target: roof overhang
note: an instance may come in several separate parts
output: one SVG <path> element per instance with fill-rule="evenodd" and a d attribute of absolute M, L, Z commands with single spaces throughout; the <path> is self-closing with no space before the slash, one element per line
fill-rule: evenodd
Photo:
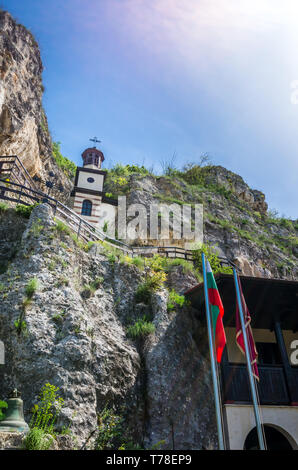
<path fill-rule="evenodd" d="M 241 283 L 245 299 L 252 318 L 252 327 L 259 328 L 272 329 L 275 321 L 280 321 L 283 329 L 298 331 L 298 282 L 296 281 L 240 276 Z M 224 308 L 224 326 L 229 327 L 235 326 L 236 297 L 234 283 L 233 275 L 229 274 L 217 274 L 215 277 Z M 185 292 L 186 297 L 190 300 L 194 308 L 205 314 L 204 295 L 204 289 L 203 282 Z"/>

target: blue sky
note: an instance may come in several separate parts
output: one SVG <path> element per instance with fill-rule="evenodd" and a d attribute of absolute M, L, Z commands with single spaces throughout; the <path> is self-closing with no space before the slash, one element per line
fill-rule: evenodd
<path fill-rule="evenodd" d="M 23 0 L 1 0 L 1 6 L 9 11 L 34 34 L 40 45 L 44 68 L 43 78 L 45 87 L 44 105 L 53 139 L 62 143 L 62 152 L 78 164 L 82 161 L 80 155 L 89 143 L 89 138 L 97 135 L 102 141 L 101 148 L 105 154 L 107 167 L 117 162 L 145 164 L 160 172 L 160 161 L 170 159 L 175 152 L 177 167 L 197 159 L 206 151 L 214 162 L 240 174 L 251 187 L 264 191 L 270 207 L 289 217 L 297 219 L 298 131 L 298 105 L 291 102 L 292 82 L 298 79 L 298 2 L 294 0 Z"/>

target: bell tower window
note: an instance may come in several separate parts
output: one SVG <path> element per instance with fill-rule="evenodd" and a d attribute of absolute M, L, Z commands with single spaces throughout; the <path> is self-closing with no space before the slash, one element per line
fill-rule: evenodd
<path fill-rule="evenodd" d="M 82 208 L 81 215 L 90 216 L 91 216 L 92 210 L 92 202 L 89 200 L 84 200 L 82 206 Z"/>

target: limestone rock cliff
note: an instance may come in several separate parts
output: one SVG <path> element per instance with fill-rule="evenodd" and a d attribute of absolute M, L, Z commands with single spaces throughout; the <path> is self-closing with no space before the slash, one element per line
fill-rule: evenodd
<path fill-rule="evenodd" d="M 135 301 L 135 291 L 144 278 L 144 272 L 135 266 L 109 259 L 99 245 L 93 245 L 88 252 L 78 247 L 67 232 L 58 230 L 48 205 L 36 206 L 27 224 L 12 208 L 4 212 L 0 219 L 0 230 L 13 223 L 17 230 L 7 232 L 6 238 L 0 246 L 0 252 L 3 259 L 9 242 L 16 248 L 0 279 L 0 338 L 4 338 L 6 350 L 6 364 L 0 370 L 0 396 L 4 398 L 15 385 L 22 391 L 26 420 L 30 420 L 30 411 L 42 386 L 48 381 L 58 387 L 65 400 L 58 426 L 70 426 L 75 439 L 73 446 L 78 448 L 97 426 L 97 415 L 106 406 L 115 408 L 125 417 L 127 430 L 133 443 L 149 448 L 164 440 L 163 448 L 187 449 L 216 448 L 217 444 L 209 360 L 206 333 L 195 311 L 189 307 L 167 311 L 168 290 L 162 289 L 154 292 L 149 305 Z M 150 313 L 156 330 L 143 341 L 134 341 L 127 336 L 127 327 L 138 318 Z M 39 286 L 24 313 L 23 304 L 26 285 L 34 276 L 39 280 Z M 184 275 L 178 270 L 172 279 L 184 290 L 198 281 L 192 274 Z M 96 278 L 101 280 L 92 296 L 87 288 Z M 21 332 L 16 326 L 19 319 L 25 322 Z"/>
<path fill-rule="evenodd" d="M 290 220 L 272 215 L 268 209 L 264 194 L 260 191 L 251 189 L 242 177 L 220 166 L 211 165 L 204 167 L 195 166 L 191 171 L 173 171 L 172 175 L 158 176 L 153 174 L 141 172 L 133 167 L 123 168 L 126 184 L 117 185 L 117 176 L 113 177 L 113 170 L 108 174 L 106 189 L 114 194 L 126 194 L 128 204 L 139 203 L 147 207 L 148 213 L 150 204 L 157 203 L 174 204 L 189 204 L 202 203 L 204 215 L 204 242 L 215 248 L 221 256 L 227 258 L 238 265 L 244 275 L 251 275 L 259 277 L 268 277 L 294 279 L 298 279 L 298 220 Z M 152 240 L 148 239 L 145 243 L 149 245 L 164 244 L 169 245 L 169 241 Z M 172 245 L 183 246 L 183 240 L 169 240 Z"/>
<path fill-rule="evenodd" d="M 68 193 L 71 186 L 69 179 L 58 168 L 52 155 L 52 145 L 51 138 L 48 128 L 47 118 L 42 105 L 43 86 L 42 81 L 42 72 L 43 68 L 38 45 L 31 32 L 22 25 L 17 23 L 8 12 L 0 11 L 0 155 L 17 155 L 32 176 L 37 175 L 45 179 L 49 171 L 53 171 L 57 178 L 58 182 L 62 183 Z"/>

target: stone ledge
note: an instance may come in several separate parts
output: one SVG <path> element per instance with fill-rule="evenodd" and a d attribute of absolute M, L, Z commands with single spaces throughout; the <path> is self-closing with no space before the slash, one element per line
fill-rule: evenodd
<path fill-rule="evenodd" d="M 25 433 L 12 432 L 0 432 L 0 449 L 5 450 L 16 450 L 21 449 L 23 440 L 25 435 Z"/>

